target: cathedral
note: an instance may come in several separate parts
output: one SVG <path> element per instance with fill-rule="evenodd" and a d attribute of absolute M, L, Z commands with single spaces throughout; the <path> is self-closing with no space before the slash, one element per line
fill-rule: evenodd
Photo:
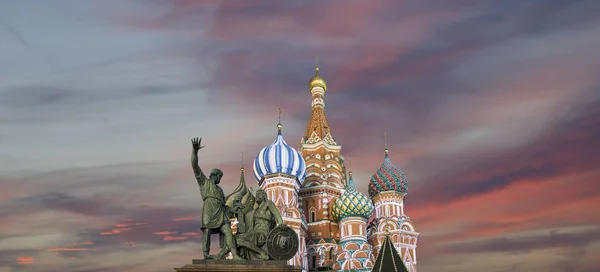
<path fill-rule="evenodd" d="M 309 90 L 312 97 L 312 113 L 298 149 L 292 147 L 284 141 L 282 123 L 277 124 L 277 134 L 274 142 L 261 150 L 254 160 L 253 171 L 259 185 L 279 209 L 285 223 L 297 232 L 300 239 L 298 252 L 289 262 L 289 264 L 303 267 L 303 271 L 372 271 L 376 262 L 380 263 L 386 252 L 386 244 L 393 245 L 394 250 L 387 250 L 396 254 L 404 263 L 404 269 L 398 271 L 416 271 L 416 245 L 419 234 L 414 224 L 404 212 L 404 200 L 408 189 L 406 175 L 391 163 L 389 151 L 386 147 L 383 153 L 381 166 L 375 170 L 369 182 L 367 195 L 356 189 L 351 169 L 346 170 L 342 147 L 333 136 L 325 111 L 325 96 L 327 89 L 326 81 L 320 76 L 318 67 L 316 73 L 309 83 Z M 231 195 L 242 193 L 243 197 L 242 201 L 254 201 L 251 193 L 246 184 L 242 167 L 240 183 Z M 236 220 L 232 219 L 232 230 L 236 231 Z M 232 198 L 228 197 L 227 201 L 229 206 Z"/>

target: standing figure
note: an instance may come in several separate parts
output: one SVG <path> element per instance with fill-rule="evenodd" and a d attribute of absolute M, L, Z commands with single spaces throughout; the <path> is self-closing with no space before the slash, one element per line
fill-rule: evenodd
<path fill-rule="evenodd" d="M 193 170 L 199 186 L 203 202 L 201 229 L 203 233 L 202 241 L 204 254 L 204 259 L 220 259 L 224 257 L 227 252 L 231 252 L 234 259 L 241 259 L 237 253 L 237 249 L 230 225 L 229 216 L 229 209 L 225 204 L 225 197 L 223 191 L 218 185 L 223 175 L 222 171 L 218 169 L 211 170 L 209 179 L 206 177 L 198 165 L 198 151 L 204 147 L 201 144 L 201 138 L 193 138 L 192 143 L 193 149 L 191 157 L 191 162 Z M 224 243 L 221 245 L 222 249 L 217 255 L 209 255 L 210 249 L 210 240 L 211 234 L 217 234 L 220 233 L 222 242 L 224 237 Z"/>
<path fill-rule="evenodd" d="M 274 203 L 268 199 L 264 190 L 258 189 L 256 192 L 256 202 L 259 206 L 245 215 L 239 214 L 238 219 L 247 228 L 238 229 L 235 240 L 240 249 L 241 255 L 246 259 L 252 259 L 269 260 L 269 255 L 266 249 L 266 244 L 270 231 L 275 227 L 286 227 Z M 286 241 L 279 241 L 282 243 L 286 243 Z"/>

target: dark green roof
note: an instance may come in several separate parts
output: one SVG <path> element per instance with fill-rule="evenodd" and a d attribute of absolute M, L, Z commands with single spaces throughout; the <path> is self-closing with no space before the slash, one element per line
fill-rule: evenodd
<path fill-rule="evenodd" d="M 372 270 L 374 272 L 408 272 L 408 270 L 405 266 L 401 258 L 390 239 L 387 235 L 380 250 Z"/>

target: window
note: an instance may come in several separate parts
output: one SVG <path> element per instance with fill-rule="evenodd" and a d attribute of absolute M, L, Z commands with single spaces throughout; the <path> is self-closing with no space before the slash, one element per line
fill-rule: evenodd
<path fill-rule="evenodd" d="M 331 260 L 335 260 L 334 257 L 334 249 L 333 246 L 330 250 L 330 258 Z"/>
<path fill-rule="evenodd" d="M 311 211 L 310 214 L 311 222 L 315 222 L 316 220 L 316 213 L 315 211 Z"/>
<path fill-rule="evenodd" d="M 316 268 L 316 255 L 312 255 L 312 268 Z"/>

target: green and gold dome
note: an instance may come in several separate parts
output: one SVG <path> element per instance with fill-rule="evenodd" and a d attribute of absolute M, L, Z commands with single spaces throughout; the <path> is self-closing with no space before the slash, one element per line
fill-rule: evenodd
<path fill-rule="evenodd" d="M 350 217 L 360 217 L 368 219 L 373 215 L 374 207 L 371 201 L 367 196 L 356 190 L 353 180 L 352 176 L 352 172 L 349 172 L 349 180 L 344 192 L 333 204 L 331 211 L 332 216 L 334 220 L 338 222 L 345 218 Z"/>

